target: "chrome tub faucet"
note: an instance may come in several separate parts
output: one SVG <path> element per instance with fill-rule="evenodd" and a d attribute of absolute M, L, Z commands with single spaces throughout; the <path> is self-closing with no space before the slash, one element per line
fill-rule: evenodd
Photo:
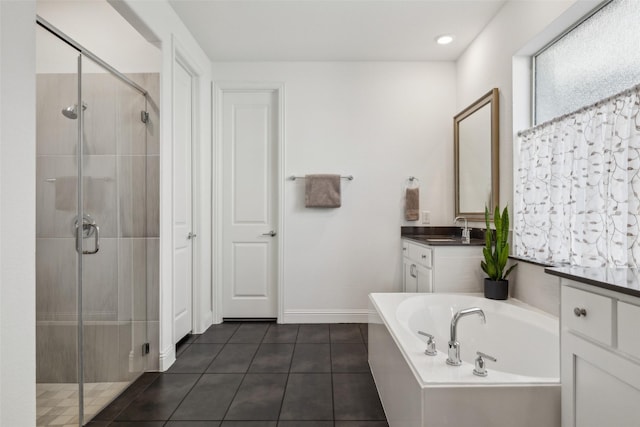
<path fill-rule="evenodd" d="M 476 314 L 482 318 L 483 323 L 486 323 L 486 318 L 483 310 L 477 307 L 473 307 L 471 308 L 463 309 L 454 314 L 450 327 L 450 340 L 448 343 L 448 356 L 446 363 L 450 365 L 457 366 L 461 365 L 462 362 L 460 358 L 460 344 L 457 340 L 457 329 L 458 321 L 463 317 Z"/>

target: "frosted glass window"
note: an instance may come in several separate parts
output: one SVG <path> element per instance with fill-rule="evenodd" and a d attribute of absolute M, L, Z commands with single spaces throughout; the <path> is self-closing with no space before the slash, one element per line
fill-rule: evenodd
<path fill-rule="evenodd" d="M 537 124 L 576 110 L 622 91 L 640 83 L 640 32 L 637 27 L 640 20 L 640 0 L 614 0 L 538 55 L 535 59 L 535 120 Z"/>

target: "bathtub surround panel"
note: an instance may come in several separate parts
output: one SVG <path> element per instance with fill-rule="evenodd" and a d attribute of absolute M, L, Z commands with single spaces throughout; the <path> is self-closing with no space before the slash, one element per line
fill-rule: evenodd
<path fill-rule="evenodd" d="M 424 391 L 423 410 L 428 416 L 428 423 L 423 426 L 436 425 L 499 427 L 513 427 L 514 423 L 520 427 L 560 427 L 560 386 L 546 386 L 544 391 L 534 389 L 526 387 L 504 387 L 494 388 L 485 393 L 479 392 L 476 387 L 461 387 L 453 389 L 441 388 L 431 388 Z M 468 407 L 470 411 L 460 411 L 460 405 Z M 498 401 L 500 406 L 495 406 Z"/>
<path fill-rule="evenodd" d="M 408 364 L 394 362 L 403 359 L 402 354 L 379 316 L 372 312 L 368 328 L 369 340 L 369 361 L 378 393 L 382 402 L 387 419 L 391 427 L 422 427 L 422 390 Z"/>

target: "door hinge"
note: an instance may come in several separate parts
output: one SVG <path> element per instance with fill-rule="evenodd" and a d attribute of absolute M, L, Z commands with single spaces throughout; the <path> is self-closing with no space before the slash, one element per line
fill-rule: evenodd
<path fill-rule="evenodd" d="M 145 355 L 150 353 L 150 344 L 148 343 L 144 343 L 142 346 L 142 354 Z"/>
<path fill-rule="evenodd" d="M 149 120 L 149 114 L 148 112 L 143 110 L 142 112 L 141 110 L 141 121 L 146 124 Z"/>

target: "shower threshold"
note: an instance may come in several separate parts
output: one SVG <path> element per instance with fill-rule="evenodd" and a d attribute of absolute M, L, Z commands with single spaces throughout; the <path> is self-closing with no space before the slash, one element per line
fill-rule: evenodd
<path fill-rule="evenodd" d="M 47 427 L 51 426 L 62 427 L 79 427 L 79 395 L 77 383 L 36 383 L 37 405 L 37 426 Z M 116 397 L 128 387 L 129 382 L 103 382 L 99 383 L 84 383 L 84 417 L 87 422 L 97 414 Z"/>

